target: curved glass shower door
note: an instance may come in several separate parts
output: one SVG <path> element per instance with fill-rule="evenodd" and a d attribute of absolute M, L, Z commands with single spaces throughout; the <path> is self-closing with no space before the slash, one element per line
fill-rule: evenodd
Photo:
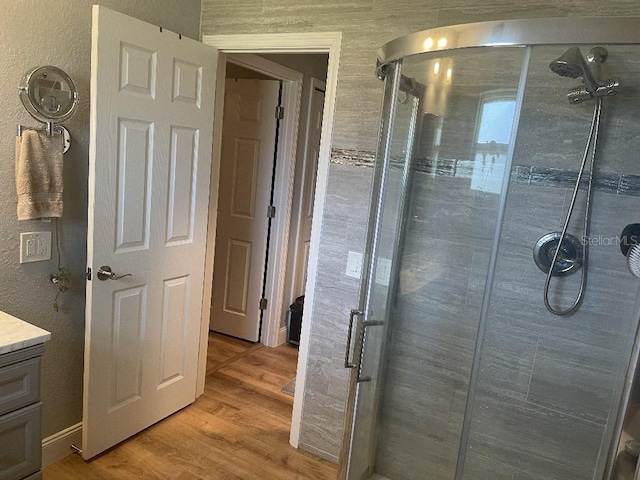
<path fill-rule="evenodd" d="M 385 326 L 366 329 L 361 376 L 372 380 L 359 383 L 348 478 L 367 478 L 376 471 L 392 478 L 415 478 L 415 471 L 430 471 L 433 479 L 452 479 L 455 471 L 486 278 L 516 111 L 516 95 L 526 50 L 517 48 L 457 53 L 453 55 L 405 59 L 395 92 L 389 90 L 393 72 L 386 78 L 387 88 L 385 112 L 393 112 L 393 122 L 384 123 L 390 134 L 380 142 L 376 178 L 381 176 L 377 212 L 372 215 L 376 223 L 372 230 L 371 269 L 366 291 L 364 321 L 383 321 Z M 381 270 L 393 272 L 386 284 Z"/>
<path fill-rule="evenodd" d="M 620 480 L 611 474 L 615 457 L 625 457 L 625 440 L 640 440 L 640 407 L 631 409 L 623 425 L 620 410 L 629 380 L 631 352 L 638 327 L 638 282 L 629 273 L 620 250 L 620 233 L 627 224 L 640 223 L 640 165 L 638 161 L 640 121 L 633 105 L 640 105 L 640 66 L 637 45 L 597 45 L 608 49 L 608 60 L 593 74 L 622 84 L 618 95 L 604 98 L 591 202 L 591 228 L 588 238 L 582 237 L 586 185 L 578 190 L 575 217 L 568 229 L 588 251 L 588 259 L 575 271 L 588 273 L 584 299 L 575 313 L 559 317 L 546 310 L 542 295 L 546 276 L 537 266 L 532 254 L 539 239 L 562 228 L 578 176 L 594 105 L 580 81 L 555 75 L 549 68 L 572 44 L 461 49 L 407 56 L 387 65 L 382 130 L 375 175 L 375 198 L 369 236 L 367 277 L 354 341 L 353 410 L 346 442 L 344 477 L 350 480 Z M 559 311 L 571 304 L 580 285 L 580 274 L 553 278 L 548 301 Z M 596 44 L 580 44 L 586 53 Z"/>
<path fill-rule="evenodd" d="M 351 471 L 361 472 L 355 478 L 363 477 L 369 471 L 376 442 L 376 414 L 379 397 L 380 380 L 383 375 L 383 366 L 380 361 L 388 332 L 388 316 L 397 286 L 397 271 L 399 247 L 402 240 L 401 231 L 406 220 L 401 206 L 406 202 L 411 175 L 412 156 L 416 147 L 414 143 L 416 129 L 419 125 L 421 92 L 412 84 L 401 78 L 398 67 L 389 72 L 386 81 L 386 95 L 395 97 L 384 106 L 393 122 L 385 122 L 378 156 L 386 158 L 387 162 L 379 162 L 375 171 L 374 187 L 378 193 L 376 203 L 372 209 L 368 254 L 370 261 L 366 273 L 367 282 L 363 294 L 363 305 L 362 320 L 356 328 L 356 337 L 362 339 L 363 348 L 356 350 L 359 360 L 352 382 L 358 405 L 353 420 L 355 426 L 353 438 L 347 440 L 355 447 L 349 466 Z"/>

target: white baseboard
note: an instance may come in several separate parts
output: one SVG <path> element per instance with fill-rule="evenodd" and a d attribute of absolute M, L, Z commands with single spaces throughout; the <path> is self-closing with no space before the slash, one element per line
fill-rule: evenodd
<path fill-rule="evenodd" d="M 75 453 L 71 446 L 73 444 L 80 447 L 82 443 L 82 424 L 81 422 L 46 438 L 42 442 L 42 466 L 43 468 L 64 458 L 69 455 Z"/>
<path fill-rule="evenodd" d="M 281 345 L 285 343 L 287 338 L 287 330 L 286 325 L 285 327 L 281 327 L 278 333 L 277 341 L 277 345 Z"/>

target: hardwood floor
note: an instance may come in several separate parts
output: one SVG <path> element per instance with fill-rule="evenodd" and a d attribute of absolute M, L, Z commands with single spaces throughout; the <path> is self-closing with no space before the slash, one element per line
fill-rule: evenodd
<path fill-rule="evenodd" d="M 206 373 L 208 375 L 234 362 L 244 356 L 257 349 L 263 348 L 263 345 L 220 334 L 210 333 L 208 341 L 207 362 Z"/>
<path fill-rule="evenodd" d="M 295 348 L 285 345 L 273 349 L 217 334 L 211 334 L 209 345 L 205 394 L 193 404 L 89 462 L 85 462 L 79 455 L 72 455 L 44 469 L 44 480 L 117 480 L 138 478 L 148 480 L 245 480 L 297 479 L 334 480 L 337 473 L 336 465 L 291 447 L 288 442 L 293 398 L 281 392 L 281 388 L 295 376 L 297 353 Z"/>

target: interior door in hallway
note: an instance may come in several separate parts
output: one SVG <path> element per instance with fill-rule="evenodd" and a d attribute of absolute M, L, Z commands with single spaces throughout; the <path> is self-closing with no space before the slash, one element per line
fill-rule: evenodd
<path fill-rule="evenodd" d="M 226 334 L 255 342 L 259 340 L 261 311 L 260 305 L 263 289 L 269 220 L 267 212 L 271 197 L 277 128 L 276 110 L 279 98 L 280 82 L 275 80 L 226 79 L 218 212 L 218 224 L 216 236 L 211 321 L 211 329 Z"/>
<path fill-rule="evenodd" d="M 195 401 L 202 304 L 211 165 L 214 95 L 217 53 L 214 48 L 102 7 L 93 6 L 88 233 L 88 265 L 86 325 L 83 434 L 82 456 L 87 460 Z"/>
<path fill-rule="evenodd" d="M 313 77 L 311 84 L 312 88 L 305 144 L 305 156 L 302 192 L 299 215 L 299 230 L 296 248 L 296 263 L 294 283 L 295 295 L 304 295 L 306 285 L 310 248 L 315 192 L 316 176 L 318 164 L 325 94 L 325 83 Z"/>

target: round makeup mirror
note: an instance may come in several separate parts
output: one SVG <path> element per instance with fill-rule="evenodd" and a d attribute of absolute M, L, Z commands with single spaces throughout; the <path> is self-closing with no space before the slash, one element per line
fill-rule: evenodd
<path fill-rule="evenodd" d="M 74 114 L 78 104 L 78 95 L 75 85 L 69 76 L 62 70 L 53 66 L 36 67 L 23 76 L 22 84 L 19 89 L 21 100 L 27 111 L 37 120 L 44 122 L 50 122 L 61 123 L 68 119 Z"/>

